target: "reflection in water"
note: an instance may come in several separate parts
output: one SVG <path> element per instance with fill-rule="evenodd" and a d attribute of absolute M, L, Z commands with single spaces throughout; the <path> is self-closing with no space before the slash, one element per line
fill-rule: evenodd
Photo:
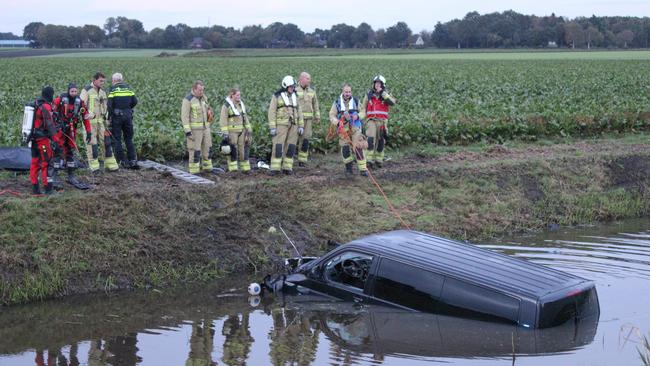
<path fill-rule="evenodd" d="M 294 310 L 287 309 L 283 307 L 274 307 L 268 310 L 273 320 L 273 328 L 269 333 L 269 337 L 271 341 L 270 348 L 270 358 L 273 365 L 308 365 L 314 361 L 318 345 L 319 331 L 317 327 L 313 329 L 310 323 L 310 319 L 306 316 Z"/>
<path fill-rule="evenodd" d="M 213 340 L 215 331 L 213 327 L 213 323 L 211 320 L 193 321 L 192 327 L 192 331 L 189 343 L 190 347 L 188 358 L 185 364 L 187 366 L 209 366 L 216 365 L 216 362 L 212 361 Z"/>
<path fill-rule="evenodd" d="M 543 237 L 519 238 L 486 247 L 555 267 L 596 281 L 601 305 L 601 324 L 595 319 L 578 319 L 550 329 L 530 330 L 507 324 L 499 324 L 432 314 L 415 313 L 373 306 L 357 307 L 350 303 L 330 302 L 312 296 L 280 297 L 265 296 L 251 307 L 243 293 L 249 280 L 223 284 L 221 288 L 202 288 L 177 291 L 89 296 L 0 309 L 0 365 L 35 365 L 40 366 L 71 365 L 107 366 L 130 365 L 344 365 L 401 365 L 416 361 L 451 363 L 509 364 L 515 356 L 518 365 L 575 364 L 639 364 L 635 347 L 616 344 L 621 325 L 631 323 L 641 326 L 649 323 L 650 296 L 646 290 L 650 284 L 650 235 L 646 221 L 633 226 L 600 231 L 592 228 L 547 234 Z M 224 292 L 223 288 L 243 289 Z"/>
<path fill-rule="evenodd" d="M 223 348 L 223 361 L 226 365 L 233 366 L 245 365 L 250 353 L 251 346 L 254 340 L 250 333 L 249 324 L 249 313 L 241 314 L 241 320 L 239 315 L 229 315 L 223 325 L 222 333 L 225 337 Z"/>

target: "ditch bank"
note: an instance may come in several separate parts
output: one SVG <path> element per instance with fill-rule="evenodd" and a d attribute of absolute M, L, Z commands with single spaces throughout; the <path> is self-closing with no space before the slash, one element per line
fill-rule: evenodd
<path fill-rule="evenodd" d="M 1 173 L 0 189 L 23 192 L 20 197 L 4 195 L 0 197 L 0 304 L 7 305 L 88 292 L 138 288 L 158 288 L 214 280 L 232 273 L 257 272 L 260 277 L 294 252 L 280 229 L 280 225 L 304 255 L 318 255 L 326 251 L 328 239 L 343 242 L 371 233 L 403 228 L 369 178 L 346 179 L 337 156 L 315 156 L 308 169 L 297 169 L 294 176 L 269 177 L 263 171 L 205 176 L 217 182 L 213 187 L 193 186 L 156 171 L 126 171 L 81 177 L 94 187 L 88 192 L 69 190 L 51 197 L 30 197 L 27 177 Z M 454 151 L 433 148 L 396 153 L 374 176 L 405 221 L 414 229 L 459 239 L 478 240 L 510 233 L 539 230 L 549 227 L 592 223 L 650 215 L 650 145 L 608 140 L 546 146 L 459 148 Z"/>

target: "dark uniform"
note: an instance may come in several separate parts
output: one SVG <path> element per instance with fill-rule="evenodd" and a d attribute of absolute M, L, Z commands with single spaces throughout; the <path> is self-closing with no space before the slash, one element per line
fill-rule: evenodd
<path fill-rule="evenodd" d="M 133 108 L 137 105 L 138 101 L 134 93 L 127 84 L 121 82 L 111 86 L 108 97 L 108 114 L 110 123 L 109 127 L 113 136 L 113 149 L 119 163 L 128 168 L 138 169 L 135 148 L 133 142 L 134 129 L 133 128 Z M 122 143 L 122 136 L 123 134 L 126 145 L 128 162 L 124 157 L 124 153 Z"/>

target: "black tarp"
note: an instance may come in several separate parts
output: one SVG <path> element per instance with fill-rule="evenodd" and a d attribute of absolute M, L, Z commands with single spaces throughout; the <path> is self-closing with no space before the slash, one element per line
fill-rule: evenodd
<path fill-rule="evenodd" d="M 0 169 L 12 170 L 17 171 L 28 171 L 30 168 L 31 156 L 31 152 L 30 148 L 26 147 L 0 147 Z"/>

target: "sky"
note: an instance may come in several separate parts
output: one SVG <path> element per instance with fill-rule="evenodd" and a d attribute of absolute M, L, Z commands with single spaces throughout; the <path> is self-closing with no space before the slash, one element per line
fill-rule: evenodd
<path fill-rule="evenodd" d="M 163 28 L 170 24 L 184 23 L 190 26 L 224 25 L 240 28 L 246 25 L 259 25 L 266 26 L 276 21 L 297 24 L 303 31 L 310 32 L 316 28 L 329 29 L 333 24 L 344 23 L 356 26 L 362 22 L 368 23 L 375 29 L 388 27 L 400 21 L 405 21 L 413 31 L 432 30 L 438 21 L 444 22 L 457 18 L 461 18 L 470 11 L 477 11 L 482 14 L 498 11 L 512 10 L 526 14 L 567 16 L 571 18 L 582 16 L 650 16 L 650 0 L 516 0 L 494 1 L 464 0 L 339 0 L 317 1 L 275 0 L 271 1 L 249 0 L 211 1 L 187 0 L 168 2 L 157 0 L 87 0 L 65 1 L 0 0 L 0 32 L 11 32 L 21 36 L 25 25 L 33 21 L 40 21 L 46 24 L 73 25 L 95 24 L 101 27 L 109 16 L 124 16 L 142 21 L 147 32 L 156 27 Z"/>

